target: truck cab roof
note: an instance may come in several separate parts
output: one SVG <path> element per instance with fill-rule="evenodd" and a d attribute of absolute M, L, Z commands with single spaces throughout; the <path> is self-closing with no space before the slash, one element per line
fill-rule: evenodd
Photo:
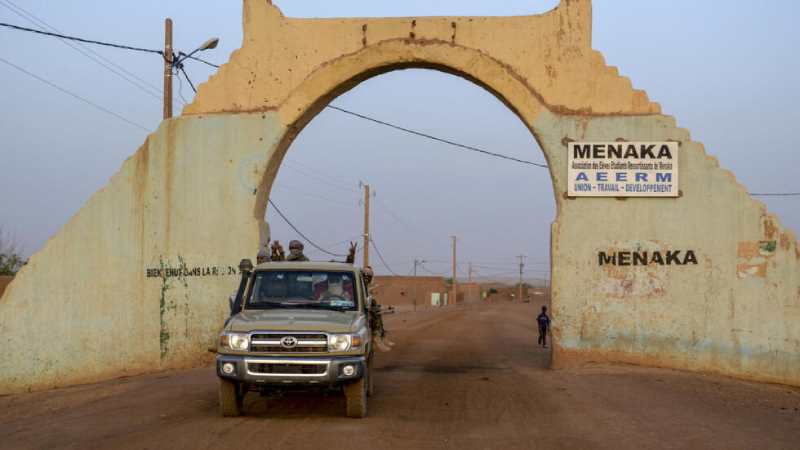
<path fill-rule="evenodd" d="M 266 270 L 307 270 L 330 271 L 361 271 L 356 265 L 340 262 L 298 261 L 272 261 L 259 264 L 255 267 L 255 271 Z"/>

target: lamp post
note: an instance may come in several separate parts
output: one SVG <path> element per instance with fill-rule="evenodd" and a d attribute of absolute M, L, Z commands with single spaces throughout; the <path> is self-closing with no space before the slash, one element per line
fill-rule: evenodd
<path fill-rule="evenodd" d="M 177 67 L 182 70 L 182 63 L 188 58 L 198 52 L 216 48 L 219 42 L 219 38 L 215 37 L 209 39 L 200 46 L 188 54 L 178 53 L 177 58 L 173 51 L 173 22 L 170 18 L 166 18 L 165 24 L 164 70 L 163 109 L 163 118 L 168 119 L 172 117 L 172 86 L 173 70 Z"/>
<path fill-rule="evenodd" d="M 189 58 L 198 52 L 216 48 L 219 42 L 219 38 L 213 37 L 206 41 L 200 46 L 188 54 L 181 54 L 179 58 L 175 63 L 176 65 L 181 63 L 185 60 Z"/>

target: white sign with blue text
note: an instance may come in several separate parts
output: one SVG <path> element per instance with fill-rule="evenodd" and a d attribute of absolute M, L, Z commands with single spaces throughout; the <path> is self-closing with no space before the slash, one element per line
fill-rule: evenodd
<path fill-rule="evenodd" d="M 678 152 L 679 146 L 677 142 L 570 142 L 568 146 L 568 196 L 576 197 L 583 196 L 608 197 L 678 197 Z"/>

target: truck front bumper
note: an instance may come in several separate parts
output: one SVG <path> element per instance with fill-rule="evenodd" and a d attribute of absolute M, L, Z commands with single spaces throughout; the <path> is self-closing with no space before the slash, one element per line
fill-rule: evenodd
<path fill-rule="evenodd" d="M 216 370 L 219 377 L 227 379 L 256 384 L 325 384 L 330 385 L 344 383 L 363 378 L 367 366 L 365 356 L 305 357 L 278 357 L 227 355 L 218 354 L 216 358 Z"/>

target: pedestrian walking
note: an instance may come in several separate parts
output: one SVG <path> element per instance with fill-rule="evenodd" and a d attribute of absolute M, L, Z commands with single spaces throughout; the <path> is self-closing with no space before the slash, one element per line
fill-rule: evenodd
<path fill-rule="evenodd" d="M 547 335 L 549 331 L 550 325 L 550 318 L 547 314 L 547 307 L 542 305 L 541 313 L 538 315 L 537 320 L 539 333 L 538 342 L 543 348 L 547 348 Z"/>

